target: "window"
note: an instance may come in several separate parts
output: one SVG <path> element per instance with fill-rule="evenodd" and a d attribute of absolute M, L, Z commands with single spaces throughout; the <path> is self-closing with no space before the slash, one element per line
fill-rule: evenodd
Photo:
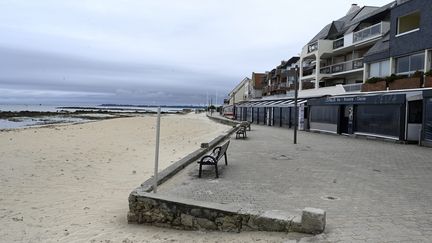
<path fill-rule="evenodd" d="M 389 75 L 389 67 L 390 63 L 388 59 L 384 61 L 372 63 L 370 65 L 369 77 L 384 77 Z"/>
<path fill-rule="evenodd" d="M 399 137 L 400 129 L 401 124 L 400 123 L 401 110 L 399 105 L 358 105 L 356 111 L 355 117 L 356 131 L 358 132 L 381 135 L 396 137 Z"/>
<path fill-rule="evenodd" d="M 401 57 L 396 59 L 396 73 L 399 74 L 408 74 L 406 75 L 412 74 L 417 71 L 424 71 L 424 68 L 425 54 L 423 53 L 419 54 L 409 56 Z"/>
<path fill-rule="evenodd" d="M 401 34 L 407 33 L 418 30 L 420 27 L 420 12 L 416 12 L 402 17 L 399 17 L 398 22 L 398 35 Z"/>
<path fill-rule="evenodd" d="M 337 124 L 338 120 L 338 106 L 311 106 L 310 109 L 310 117 L 311 122 L 322 123 L 333 124 Z"/>

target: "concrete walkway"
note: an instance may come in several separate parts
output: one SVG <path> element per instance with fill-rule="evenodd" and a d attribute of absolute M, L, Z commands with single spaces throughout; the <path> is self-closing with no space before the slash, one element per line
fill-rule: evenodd
<path fill-rule="evenodd" d="M 406 145 L 328 135 L 300 132 L 298 145 L 292 145 L 292 130 L 254 125 L 246 140 L 231 138 L 231 143 L 228 149 L 228 167 L 221 162 L 219 166 L 220 178 L 215 180 L 213 167 L 208 167 L 202 178 L 198 178 L 198 164 L 192 164 L 160 187 L 159 192 L 183 198 L 227 204 L 233 204 L 260 211 L 279 210 L 298 213 L 305 207 L 321 208 L 327 211 L 327 227 L 324 234 L 317 236 L 306 236 L 300 241 L 338 242 L 432 242 L 432 149 Z"/>

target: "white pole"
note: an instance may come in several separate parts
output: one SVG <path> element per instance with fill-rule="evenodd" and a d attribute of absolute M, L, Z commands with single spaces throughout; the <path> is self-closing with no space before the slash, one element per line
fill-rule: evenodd
<path fill-rule="evenodd" d="M 161 107 L 158 107 L 157 116 L 156 135 L 156 141 L 155 156 L 155 160 L 154 177 L 153 192 L 156 193 L 157 193 L 157 189 L 158 173 L 158 169 L 159 151 L 160 131 L 160 125 L 161 111 Z"/>

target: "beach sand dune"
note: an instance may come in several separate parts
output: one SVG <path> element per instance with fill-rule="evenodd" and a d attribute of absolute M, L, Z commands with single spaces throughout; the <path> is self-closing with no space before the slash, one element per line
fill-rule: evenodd
<path fill-rule="evenodd" d="M 247 242 L 264 239 L 274 242 L 282 241 L 286 235 L 282 234 L 253 232 L 237 234 L 214 232 L 191 232 L 160 228 L 142 225 L 128 225 L 126 218 L 128 207 L 127 197 L 132 190 L 153 174 L 155 130 L 155 116 L 148 115 L 144 117 L 122 118 L 76 125 L 63 125 L 40 128 L 31 128 L 0 132 L 0 242 L 7 242 L 207 242 L 221 242 L 230 241 Z M 191 114 L 187 115 L 168 115 L 162 117 L 160 157 L 161 170 L 199 147 L 202 142 L 207 142 L 226 131 L 229 127 L 211 121 L 202 114 Z"/>

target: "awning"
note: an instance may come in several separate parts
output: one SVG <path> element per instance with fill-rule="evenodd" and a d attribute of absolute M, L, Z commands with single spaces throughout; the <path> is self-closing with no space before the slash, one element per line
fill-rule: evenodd
<path fill-rule="evenodd" d="M 284 107 L 294 107 L 295 100 L 293 99 L 285 99 L 283 100 L 261 101 L 256 101 L 246 102 L 242 104 L 238 105 L 238 107 Z M 298 105 L 301 105 L 306 103 L 308 101 L 305 99 L 298 99 Z"/>

